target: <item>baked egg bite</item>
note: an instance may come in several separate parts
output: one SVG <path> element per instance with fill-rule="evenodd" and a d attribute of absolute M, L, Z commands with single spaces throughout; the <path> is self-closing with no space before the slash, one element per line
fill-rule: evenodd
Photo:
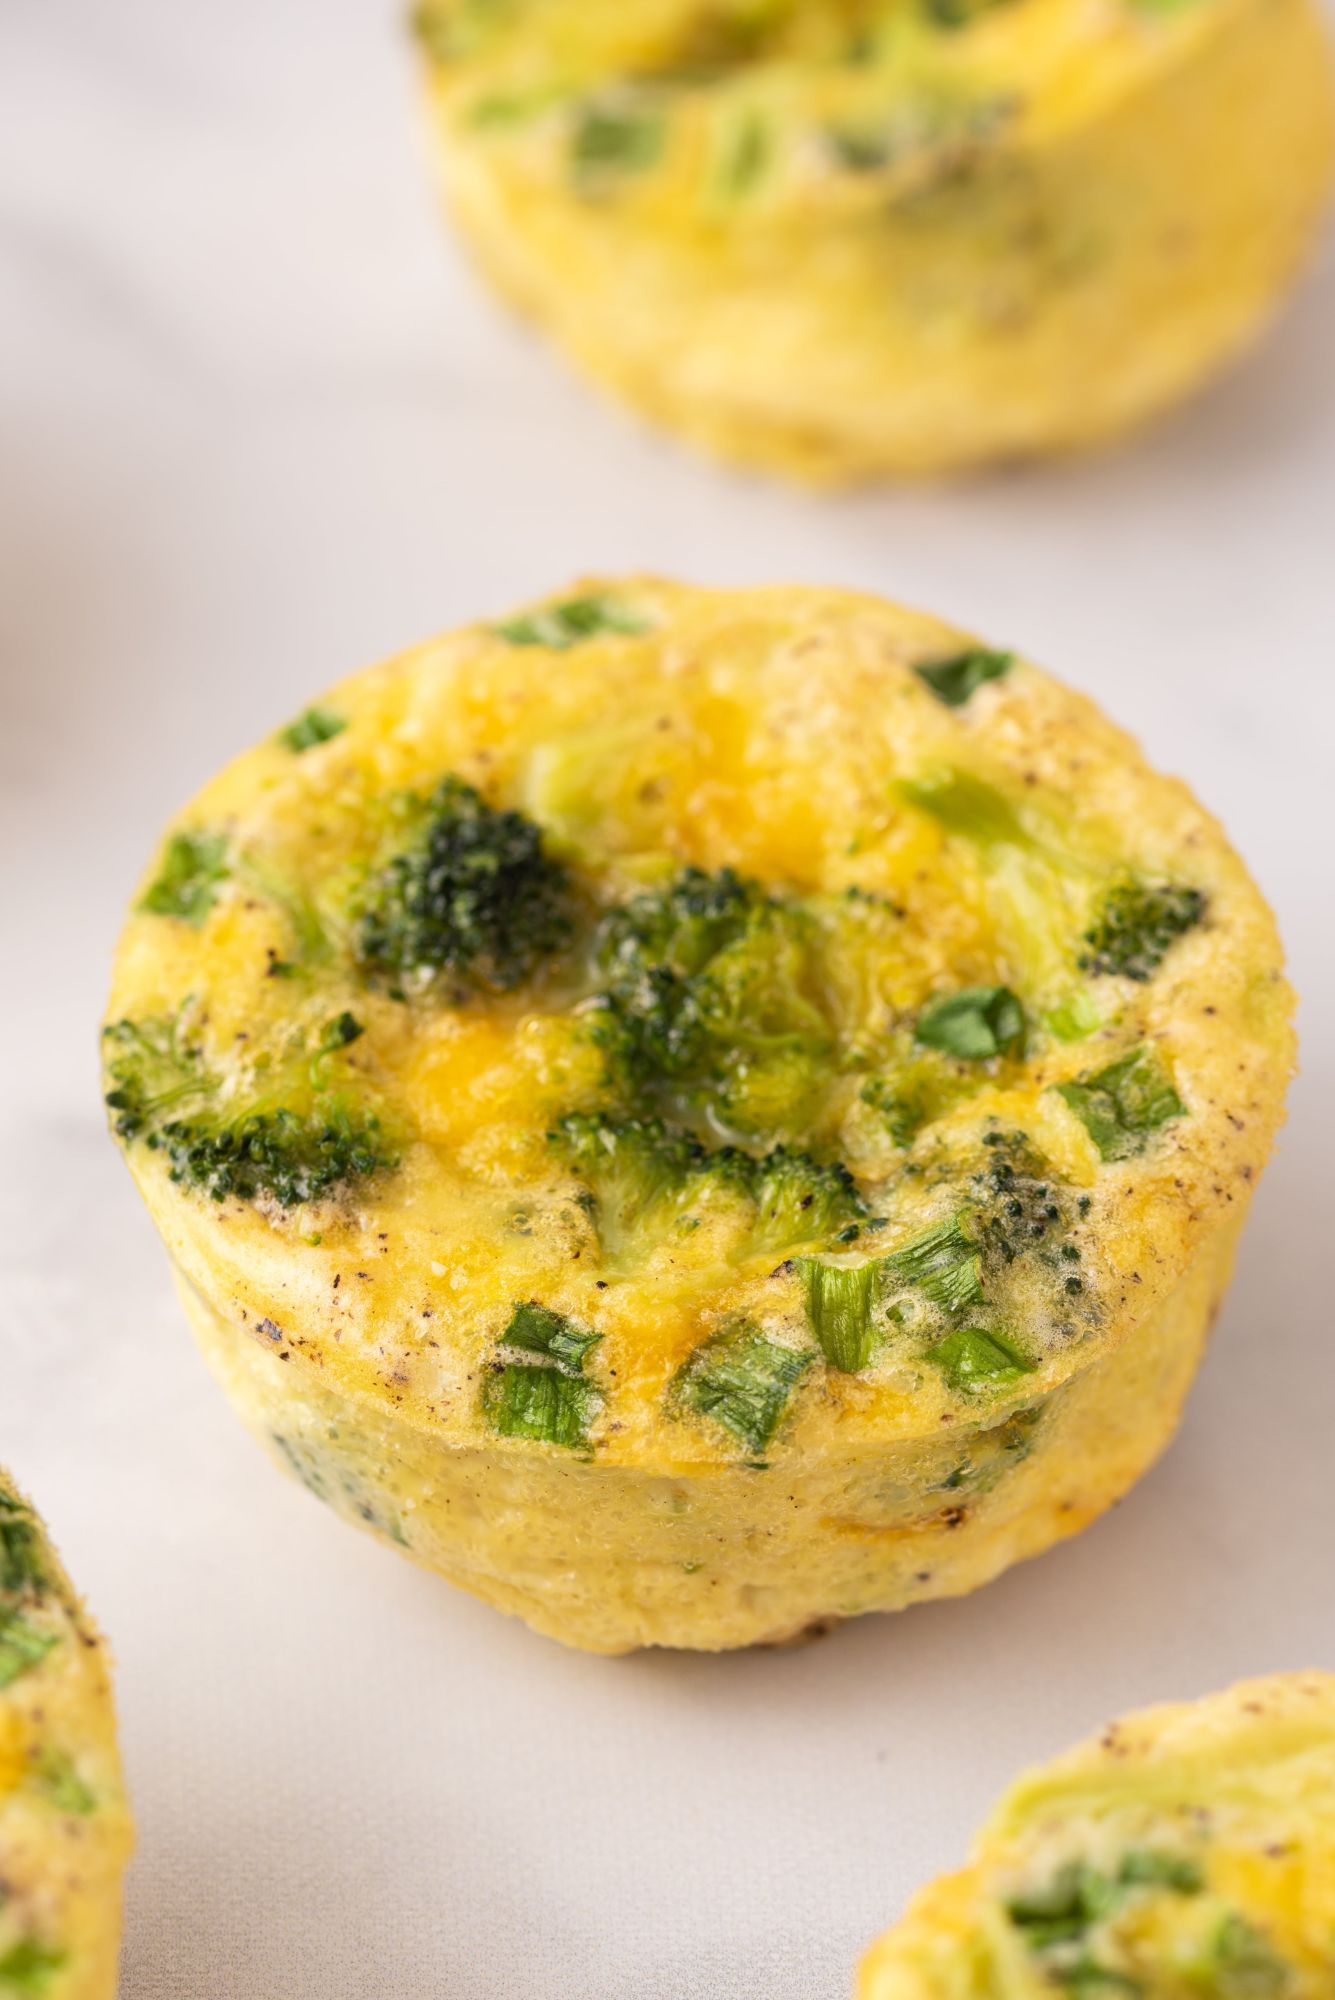
<path fill-rule="evenodd" d="M 1313 0 L 630 0 L 425 0 L 415 17 L 429 77 L 429 131 L 451 212 L 486 273 L 584 371 L 644 414 L 719 455 L 819 483 L 948 471 L 1111 440 L 1195 388 L 1247 343 L 1290 284 L 1326 198 L 1332 157 L 1332 70 Z"/>
<path fill-rule="evenodd" d="M 117 1749 L 112 1697 L 103 1643 L 84 1611 L 34 1511 L 0 1471 L 0 2000 L 111 2000 L 115 1993 L 121 1918 L 121 1880 L 133 1835 Z"/>
<path fill-rule="evenodd" d="M 588 1649 L 745 1646 L 858 1613 L 966 1590 L 1086 1524 L 1134 1482 L 1174 1429 L 1275 1127 L 1292 1058 L 1289 1003 L 1272 916 L 1215 823 L 1088 703 L 1025 662 L 928 617 L 837 589 L 698 590 L 644 577 L 600 582 L 444 637 L 348 680 L 205 787 L 168 829 L 121 937 L 103 1040 L 110 1118 L 174 1264 L 188 1317 L 225 1390 L 274 1455 L 334 1508 L 543 1632 Z"/>
<path fill-rule="evenodd" d="M 1327 2000 L 1335 1986 L 1335 1675 L 1305 1671 L 1253 1680 L 1202 1700 L 1141 1710 L 1014 1784 L 983 1828 L 968 1867 L 921 1890 L 900 1922 L 873 1946 L 861 1967 L 856 2000 L 1026 2000 L 1066 1993 L 1143 1996 L 1143 2000 Z"/>

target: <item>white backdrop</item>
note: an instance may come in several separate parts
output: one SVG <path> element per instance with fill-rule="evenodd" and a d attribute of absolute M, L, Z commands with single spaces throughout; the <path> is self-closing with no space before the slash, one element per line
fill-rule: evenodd
<path fill-rule="evenodd" d="M 708 469 L 607 412 L 480 295 L 436 223 L 396 5 L 372 1 L 8 0 L 0 15 L 0 607 L 4 1009 L 0 1086 L 0 1456 L 36 1494 L 113 1643 L 140 1845 L 129 1885 L 124 2000 L 614 2000 L 803 2000 L 845 1993 L 855 1954 L 925 1875 L 961 1857 L 970 1828 L 1010 1773 L 1134 1702 L 1207 1690 L 1245 1672 L 1334 1660 L 1331 1233 L 1325 1177 L 1332 1118 L 1331 760 L 1335 747 L 1335 266 L 1329 256 L 1266 350 L 1206 400 L 1124 454 L 967 488 L 817 501 Z M 1121 1509 L 1074 1543 L 965 1602 L 862 1623 L 798 1654 L 602 1662 L 562 1653 L 358 1538 L 270 1469 L 221 1404 L 179 1323 L 156 1242 L 101 1127 L 94 1033 L 118 911 L 161 821 L 212 769 L 340 674 L 432 631 L 598 568 L 638 566 L 715 581 L 811 579 L 879 587 L 1022 647 L 1098 697 L 1223 815 L 1279 908 L 1304 1002 L 1305 1070 L 1181 1441 Z"/>

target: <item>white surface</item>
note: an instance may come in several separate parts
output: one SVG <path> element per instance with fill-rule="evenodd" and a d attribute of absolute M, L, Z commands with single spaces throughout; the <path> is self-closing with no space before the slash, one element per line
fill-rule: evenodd
<path fill-rule="evenodd" d="M 923 1876 L 960 1858 L 971 1826 L 1012 1771 L 1139 1700 L 1201 1692 L 1245 1672 L 1335 1660 L 1329 1206 L 1324 1183 L 1332 1113 L 1330 874 L 1335 631 L 1331 562 L 1335 273 L 1329 258 L 1266 351 L 1205 402 L 1125 455 L 962 491 L 819 502 L 717 474 L 609 415 L 473 289 L 437 225 L 418 148 L 396 6 L 335 0 L 238 0 L 219 10 L 160 0 L 11 0 L 0 16 L 0 411 L 4 1019 L 0 1455 L 36 1493 L 113 1642 L 140 1842 L 128 1898 L 125 2000 L 509 2000 L 843 1995 L 856 1953 Z M 179 1321 L 156 1240 L 101 1129 L 94 1031 L 118 910 L 163 818 L 210 770 L 338 675 L 421 635 L 596 568 L 636 565 L 713 580 L 830 579 L 881 587 L 1020 645 L 1099 697 L 1222 814 L 1279 907 L 1305 1005 L 1306 1065 L 1214 1348 L 1178 1445 L 1122 1508 L 1079 1540 L 966 1602 L 863 1623 L 796 1655 L 602 1662 L 563 1653 L 360 1539 L 268 1467 L 208 1382 Z"/>

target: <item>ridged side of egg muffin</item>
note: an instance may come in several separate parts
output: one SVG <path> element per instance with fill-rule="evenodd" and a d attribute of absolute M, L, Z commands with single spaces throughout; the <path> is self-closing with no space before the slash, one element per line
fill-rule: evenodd
<path fill-rule="evenodd" d="M 1312 0 L 702 0 L 423 0 L 416 17 L 429 75 L 431 137 L 452 213 L 487 273 L 581 368 L 645 414 L 721 455 L 818 482 L 936 472 L 1094 444 L 1117 436 L 1195 388 L 1247 343 L 1289 285 L 1327 196 L 1332 158 L 1332 64 Z"/>
<path fill-rule="evenodd" d="M 603 581 L 447 636 L 346 681 L 207 785 L 167 830 L 121 939 L 103 1041 L 110 1117 L 174 1263 L 191 1323 L 231 1398 L 278 1459 L 336 1509 L 541 1630 L 590 1649 L 742 1645 L 968 1588 L 1081 1527 L 1125 1491 L 1171 1436 L 1279 1117 L 1292 1055 L 1289 996 L 1271 914 L 1216 824 L 1091 705 L 1009 651 L 871 597 L 820 589 L 698 590 L 643 577 Z"/>
<path fill-rule="evenodd" d="M 1252 1679 L 1204 1700 L 1140 1710 L 1013 1785 L 983 1829 L 968 1867 L 919 1891 L 902 1920 L 867 1953 L 857 1985 L 858 2000 L 1034 2000 L 1039 1996 L 1090 1991 L 1165 2000 L 1326 2000 L 1335 1982 L 1335 1675 L 1311 1671 Z"/>
<path fill-rule="evenodd" d="M 34 1510 L 0 1472 L 0 2000 L 112 2000 L 116 1990 L 121 1914 L 121 1878 L 132 1844 L 132 1828 L 124 1792 L 104 1645 L 83 1609 Z"/>

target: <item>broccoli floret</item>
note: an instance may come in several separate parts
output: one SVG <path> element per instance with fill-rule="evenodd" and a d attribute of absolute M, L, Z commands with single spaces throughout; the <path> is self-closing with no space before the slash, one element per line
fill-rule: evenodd
<path fill-rule="evenodd" d="M 696 1112 L 752 1140 L 807 1127 L 822 1097 L 835 1039 L 820 987 L 821 935 L 810 916 L 795 905 L 780 902 L 727 869 L 713 875 L 688 868 L 665 888 L 640 895 L 605 920 L 597 958 L 608 985 L 594 1016 L 594 1033 L 606 1052 L 611 1078 L 627 1096 L 681 1115 Z"/>
<path fill-rule="evenodd" d="M 409 817 L 418 821 L 415 838 L 374 875 L 361 903 L 357 940 L 359 954 L 366 967 L 424 986 L 445 973 L 464 983 L 498 992 L 514 989 L 570 940 L 573 929 L 571 886 L 565 870 L 545 852 L 539 828 L 519 812 L 492 808 L 471 785 L 448 775 L 428 798 L 409 802 Z"/>
<path fill-rule="evenodd" d="M 745 1180 L 756 1210 L 744 1247 L 746 1254 L 781 1254 L 806 1243 L 853 1242 L 869 1216 L 850 1173 L 840 1162 L 823 1164 L 797 1148 L 781 1145 L 745 1165 Z"/>
<path fill-rule="evenodd" d="M 0 1594 L 11 1596 L 40 1592 L 47 1579 L 47 1573 L 41 1533 L 31 1509 L 15 1494 L 0 1483 Z"/>
<path fill-rule="evenodd" d="M 251 1078 L 249 1087 L 225 1092 L 198 1047 L 189 1043 L 179 1017 L 116 1022 L 105 1030 L 111 1087 L 106 1098 L 117 1135 L 166 1154 L 172 1179 L 220 1201 L 229 1196 L 248 1201 L 264 1195 L 286 1207 L 318 1199 L 348 1183 L 394 1167 L 398 1161 L 374 1113 L 349 1093 L 331 1088 L 330 1067 L 337 1053 L 361 1031 L 353 1017 L 345 1013 L 329 1024 L 312 1059 L 291 1061 L 272 1075 Z"/>
<path fill-rule="evenodd" d="M 592 1210 L 604 1259 L 612 1269 L 641 1261 L 673 1233 L 694 1226 L 701 1209 L 722 1199 L 736 1201 L 745 1194 L 746 1157 L 730 1148 L 711 1153 L 691 1136 L 675 1132 L 658 1119 L 617 1119 L 603 1113 L 571 1113 L 563 1118 L 549 1136 L 558 1155 L 591 1192 Z"/>
<path fill-rule="evenodd" d="M 971 1181 L 971 1198 L 988 1263 L 996 1267 L 1007 1266 L 1036 1249 L 1051 1253 L 1055 1244 L 1057 1262 L 1070 1267 L 1079 1262 L 1079 1250 L 1067 1240 L 1071 1224 L 1070 1191 L 1023 1133 L 994 1131 L 985 1135 L 986 1163 Z M 1082 1289 L 1082 1281 L 1067 1267 L 1064 1288 L 1073 1296 Z"/>
<path fill-rule="evenodd" d="M 1130 879 L 1115 884 L 1107 893 L 1096 919 L 1084 935 L 1085 950 L 1077 960 L 1081 968 L 1095 975 L 1120 975 L 1141 983 L 1149 980 L 1174 942 L 1201 922 L 1208 906 L 1206 896 L 1196 888 L 1171 883 L 1149 884 Z"/>
<path fill-rule="evenodd" d="M 175 834 L 168 841 L 159 873 L 138 904 L 142 912 L 177 918 L 197 928 L 202 925 L 216 901 L 219 884 L 229 877 L 226 834 L 198 831 Z"/>
<path fill-rule="evenodd" d="M 612 1269 L 637 1264 L 670 1235 L 695 1227 L 705 1214 L 731 1212 L 739 1227 L 733 1254 L 740 1259 L 763 1254 L 777 1257 L 804 1244 L 854 1240 L 868 1214 L 847 1169 L 838 1164 L 823 1165 L 797 1148 L 779 1147 L 757 1158 L 736 1147 L 709 1148 L 657 1119 L 618 1119 L 606 1113 L 571 1113 L 548 1135 L 558 1155 L 588 1187 L 603 1257 Z"/>
<path fill-rule="evenodd" d="M 112 1126 L 118 1137 L 129 1141 L 153 1132 L 188 1105 L 200 1106 L 218 1091 L 218 1080 L 208 1071 L 199 1048 L 189 1042 L 182 1015 L 134 1021 L 124 1019 L 108 1025 L 104 1031 L 108 1075 L 112 1085 L 104 1100 L 115 1115 Z"/>

